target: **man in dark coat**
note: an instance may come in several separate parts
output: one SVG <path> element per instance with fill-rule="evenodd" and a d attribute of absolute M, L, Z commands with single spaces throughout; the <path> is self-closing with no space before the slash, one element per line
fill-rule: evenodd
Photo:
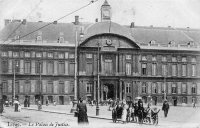
<path fill-rule="evenodd" d="M 78 124 L 88 124 L 89 123 L 88 120 L 87 112 L 87 108 L 85 103 L 83 103 L 83 99 L 81 97 L 79 101 L 81 102 L 77 104 L 78 119 Z"/>
<path fill-rule="evenodd" d="M 166 99 L 163 104 L 162 109 L 164 112 L 164 117 L 167 117 L 168 112 L 169 108 L 169 104 Z"/>

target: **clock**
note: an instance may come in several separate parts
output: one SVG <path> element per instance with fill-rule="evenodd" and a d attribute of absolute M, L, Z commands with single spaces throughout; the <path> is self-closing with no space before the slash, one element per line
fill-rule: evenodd
<path fill-rule="evenodd" d="M 109 46 L 113 45 L 112 44 L 112 41 L 110 40 L 106 40 L 106 44 Z"/>

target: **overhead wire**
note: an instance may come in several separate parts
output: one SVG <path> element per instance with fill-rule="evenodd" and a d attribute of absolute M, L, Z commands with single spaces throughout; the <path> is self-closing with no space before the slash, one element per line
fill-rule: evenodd
<path fill-rule="evenodd" d="M 56 20 L 54 20 L 54 21 L 47 24 L 43 26 L 38 28 L 39 29 L 33 30 L 33 31 L 28 33 L 24 35 L 19 37 L 20 38 L 15 39 L 8 43 L 7 44 L 11 43 L 21 39 L 37 31 L 50 25 L 53 24 L 58 23 L 56 22 L 76 12 L 84 8 L 85 8 L 91 4 L 96 2 L 99 0 L 91 0 L 89 3 L 71 12 L 61 17 Z M 5 45 L 6 45 L 6 44 L 2 44 Z"/>

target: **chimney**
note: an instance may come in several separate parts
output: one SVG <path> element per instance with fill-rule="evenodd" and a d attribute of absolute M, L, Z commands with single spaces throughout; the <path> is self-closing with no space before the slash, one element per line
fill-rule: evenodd
<path fill-rule="evenodd" d="M 9 24 L 11 21 L 10 19 L 6 19 L 4 20 L 5 26 Z"/>
<path fill-rule="evenodd" d="M 134 22 L 131 22 L 130 28 L 134 28 L 135 26 Z"/>
<path fill-rule="evenodd" d="M 78 25 L 79 23 L 79 16 L 75 16 L 75 23 L 73 24 Z"/>
<path fill-rule="evenodd" d="M 25 25 L 26 25 L 26 21 L 27 23 L 26 19 L 23 19 L 22 24 Z"/>
<path fill-rule="evenodd" d="M 98 22 L 98 18 L 97 19 L 96 17 L 95 22 Z"/>

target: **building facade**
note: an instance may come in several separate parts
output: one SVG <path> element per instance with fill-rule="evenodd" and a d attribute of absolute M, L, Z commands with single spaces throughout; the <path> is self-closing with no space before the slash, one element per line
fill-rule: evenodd
<path fill-rule="evenodd" d="M 193 102 L 200 103 L 200 39 L 200 30 L 188 28 L 173 28 L 169 26 L 167 28 L 136 26 L 132 22 L 130 26 L 123 26 L 111 21 L 111 7 L 106 0 L 101 7 L 101 22 L 89 23 L 80 23 L 77 16 L 74 23 L 61 23 L 53 24 L 21 39 L 20 37 L 38 28 L 47 24 L 43 22 L 27 22 L 24 20 L 20 28 L 7 40 L 8 35 L 22 22 L 5 20 L 5 27 L 1 33 L 1 68 L 0 72 L 1 76 L 1 82 L 3 85 L 3 95 L 4 99 L 11 99 L 14 94 L 22 102 L 27 96 L 34 105 L 36 99 L 42 98 L 44 102 L 47 98 L 51 102 L 55 101 L 60 104 L 67 104 L 74 99 L 74 94 L 77 90 L 77 97 L 83 97 L 86 99 L 92 99 L 101 101 L 109 99 L 123 99 L 132 100 L 141 95 L 145 103 L 151 101 L 155 104 L 159 104 L 163 102 L 165 93 L 169 102 L 173 105 L 191 105 Z M 100 89 L 97 85 L 98 67 L 99 65 Z M 75 60 L 77 57 L 77 64 Z"/>

